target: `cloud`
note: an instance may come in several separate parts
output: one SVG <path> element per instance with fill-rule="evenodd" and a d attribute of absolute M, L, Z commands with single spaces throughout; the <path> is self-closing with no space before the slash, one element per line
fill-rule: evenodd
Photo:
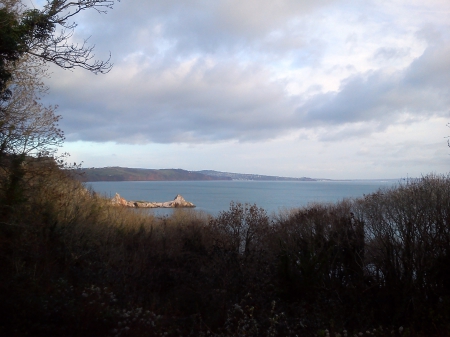
<path fill-rule="evenodd" d="M 391 48 L 381 47 L 380 48 L 379 47 L 375 53 L 374 58 L 374 59 L 391 60 L 395 59 L 402 58 L 409 55 L 411 53 L 410 52 L 409 48 Z"/>
<path fill-rule="evenodd" d="M 404 122 L 408 119 L 415 120 L 433 115 L 443 116 L 448 114 L 450 84 L 447 77 L 450 69 L 450 61 L 447 56 L 450 50 L 450 44 L 438 47 L 430 47 L 404 70 L 395 72 L 377 71 L 354 75 L 342 80 L 339 90 L 335 92 L 320 92 L 304 98 L 301 94 L 292 96 L 286 92 L 286 81 L 274 80 L 270 69 L 259 64 L 254 65 L 240 64 L 236 59 L 217 63 L 200 58 L 164 64 L 145 64 L 145 59 L 138 58 L 115 68 L 105 81 L 86 73 L 80 73 L 76 80 L 53 86 L 53 94 L 60 97 L 64 115 L 63 126 L 69 140 L 112 141 L 127 143 L 213 142 L 233 139 L 241 141 L 256 141 L 274 138 L 297 129 L 308 128 L 347 126 L 339 133 L 342 137 L 354 135 L 356 124 L 368 122 L 372 127 L 364 126 L 364 132 L 377 132 L 391 125 Z M 92 83 L 84 89 L 81 83 Z"/>
<path fill-rule="evenodd" d="M 351 6 L 344 1 L 326 0 L 316 2 L 292 0 L 276 1 L 199 0 L 188 2 L 173 0 L 160 2 L 135 0 L 132 5 L 122 2 L 105 18 L 99 19 L 95 12 L 81 16 L 77 37 L 93 35 L 93 40 L 102 41 L 96 48 L 101 56 L 111 47 L 116 67 L 108 74 L 101 77 L 80 71 L 70 73 L 57 69 L 49 82 L 52 92 L 47 101 L 59 104 L 63 120 L 61 124 L 69 141 L 115 142 L 126 144 L 165 143 L 213 143 L 227 141 L 258 142 L 277 138 L 300 131 L 313 131 L 321 141 L 336 141 L 379 133 L 391 126 L 409 123 L 433 116 L 447 116 L 449 100 L 450 43 L 442 26 L 420 21 L 420 16 L 414 14 L 420 4 L 415 4 L 398 20 L 408 28 L 402 28 L 393 20 L 391 12 L 401 16 L 399 9 L 405 8 L 400 2 Z M 445 3 L 435 3 L 440 9 Z M 409 20 L 410 13 L 417 22 Z"/>
<path fill-rule="evenodd" d="M 103 41 L 120 41 L 120 48 L 114 48 L 116 52 L 126 53 L 139 48 L 147 49 L 149 45 L 159 44 L 163 41 L 172 48 L 177 55 L 189 55 L 197 53 L 214 54 L 222 52 L 234 53 L 244 49 L 249 50 L 267 41 L 268 45 L 275 35 L 278 39 L 286 37 L 288 44 L 293 42 L 288 33 L 294 31 L 297 37 L 297 31 L 291 28 L 315 11 L 339 1 L 333 0 L 306 1 L 290 0 L 282 0 L 274 2 L 269 0 L 249 0 L 244 2 L 236 0 L 220 0 L 212 2 L 205 0 L 196 0 L 187 2 L 178 0 L 156 1 L 135 0 L 132 5 L 123 2 L 116 4 L 116 8 L 108 13 L 108 18 L 100 20 L 96 12 L 88 12 L 80 18 L 83 28 L 78 35 L 92 35 Z"/>
<path fill-rule="evenodd" d="M 343 80 L 338 91 L 317 94 L 297 109 L 298 121 L 306 127 L 324 126 L 351 125 L 364 122 L 377 123 L 377 130 L 409 120 L 415 120 L 432 116 L 447 116 L 450 99 L 450 84 L 448 77 L 450 70 L 450 61 L 448 57 L 450 50 L 450 43 L 437 47 L 433 46 L 428 48 L 404 70 L 391 73 L 387 71 L 371 71 L 367 73 L 355 75 Z M 346 132 L 341 132 L 343 138 Z"/>
<path fill-rule="evenodd" d="M 78 82 L 89 82 L 90 74 L 83 74 L 79 80 L 58 88 L 54 94 L 60 93 L 61 97 L 70 92 L 70 100 L 60 104 L 68 108 L 78 109 L 77 113 L 65 113 L 63 125 L 69 140 L 118 141 L 127 143 L 142 142 L 206 142 L 228 139 L 251 140 L 272 138 L 276 129 L 284 129 L 286 110 L 292 109 L 293 105 L 285 95 L 283 84 L 270 80 L 270 74 L 264 69 L 257 66 L 238 67 L 231 63 L 209 65 L 201 61 L 194 61 L 167 68 L 162 71 L 149 68 L 134 74 L 127 72 L 129 68 L 117 69 L 108 82 L 99 81 L 97 85 L 83 90 Z M 109 99 L 99 100 L 101 96 Z"/>

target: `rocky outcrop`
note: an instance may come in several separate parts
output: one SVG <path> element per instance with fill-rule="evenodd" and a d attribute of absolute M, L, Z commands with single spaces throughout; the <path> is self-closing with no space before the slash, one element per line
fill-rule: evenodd
<path fill-rule="evenodd" d="M 177 195 L 173 201 L 161 202 L 156 202 L 134 201 L 128 201 L 123 198 L 117 193 L 111 200 L 113 205 L 129 207 L 136 208 L 175 208 L 196 207 L 193 203 L 186 201 L 181 195 Z"/>

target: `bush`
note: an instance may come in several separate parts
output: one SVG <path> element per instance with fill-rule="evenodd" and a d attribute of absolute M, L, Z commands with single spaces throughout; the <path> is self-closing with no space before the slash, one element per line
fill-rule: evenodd
<path fill-rule="evenodd" d="M 367 248 L 366 271 L 373 285 L 369 290 L 377 297 L 373 304 L 379 313 L 378 319 L 390 317 L 393 322 L 412 321 L 419 329 L 428 329 L 432 325 L 441 326 L 450 320 L 450 251 L 450 177 L 431 175 L 418 179 L 410 180 L 405 184 L 370 195 L 359 201 L 357 207 L 360 219 L 365 223 Z"/>
<path fill-rule="evenodd" d="M 264 210 L 254 205 L 235 203 L 215 217 L 193 210 L 176 209 L 172 216 L 161 218 L 119 207 L 87 190 L 63 171 L 58 170 L 33 180 L 26 192 L 27 202 L 15 206 L 0 226 L 0 335 L 117 336 L 202 335 L 221 336 L 296 336 L 360 334 L 364 336 L 406 335 L 446 335 L 450 330 L 450 277 L 449 263 L 450 177 L 430 175 L 357 199 L 330 204 L 317 204 L 269 217 Z"/>

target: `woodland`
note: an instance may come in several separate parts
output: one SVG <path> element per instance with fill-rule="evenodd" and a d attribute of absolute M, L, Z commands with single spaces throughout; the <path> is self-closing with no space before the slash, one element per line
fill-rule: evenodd
<path fill-rule="evenodd" d="M 430 174 L 356 199 L 348 199 L 332 204 L 315 204 L 270 215 L 256 205 L 231 203 L 229 209 L 214 216 L 190 209 L 178 209 L 170 216 L 158 217 L 115 206 L 80 183 L 78 165 L 68 163 L 65 155 L 57 152 L 65 139 L 55 107 L 43 105 L 40 99 L 48 90 L 44 84 L 50 63 L 69 70 L 78 67 L 94 73 L 107 73 L 112 67 L 109 61 L 96 60 L 92 46 L 87 43 L 72 44 L 70 38 L 76 28 L 76 14 L 86 10 L 102 13 L 112 9 L 115 1 L 99 0 L 47 0 L 41 9 L 30 8 L 18 0 L 0 0 L 0 336 L 342 336 L 450 336 L 450 176 Z"/>

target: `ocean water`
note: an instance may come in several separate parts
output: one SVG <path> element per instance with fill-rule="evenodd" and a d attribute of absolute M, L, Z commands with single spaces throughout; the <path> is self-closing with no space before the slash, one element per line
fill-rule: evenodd
<path fill-rule="evenodd" d="M 276 213 L 281 210 L 301 207 L 316 202 L 323 202 L 327 203 L 339 201 L 345 198 L 355 198 L 375 192 L 380 188 L 389 187 L 398 183 L 398 181 L 390 180 L 357 180 L 353 181 L 324 181 L 302 182 L 256 181 L 182 181 L 96 182 L 90 182 L 85 184 L 96 192 L 111 199 L 117 193 L 127 200 L 134 200 L 163 202 L 173 200 L 177 194 L 182 195 L 186 200 L 195 204 L 197 210 L 203 211 L 216 216 L 221 212 L 229 209 L 230 202 L 237 202 L 254 204 L 266 210 L 268 214 Z M 148 209 L 157 216 L 170 215 L 174 209 L 159 209 Z"/>

